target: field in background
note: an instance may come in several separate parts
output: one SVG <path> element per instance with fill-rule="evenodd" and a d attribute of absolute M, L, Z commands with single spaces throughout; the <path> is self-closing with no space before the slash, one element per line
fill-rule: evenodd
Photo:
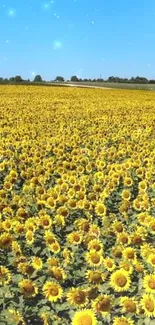
<path fill-rule="evenodd" d="M 110 88 L 119 89 L 129 89 L 146 90 L 150 90 L 155 91 L 155 84 L 135 84 L 119 83 L 97 82 L 79 82 L 75 83 L 71 82 L 72 83 L 64 83 L 67 84 L 73 84 L 79 86 L 90 86 Z"/>

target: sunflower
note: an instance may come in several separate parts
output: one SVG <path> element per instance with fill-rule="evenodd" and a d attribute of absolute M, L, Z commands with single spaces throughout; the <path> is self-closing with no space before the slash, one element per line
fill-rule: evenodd
<path fill-rule="evenodd" d="M 128 247 L 123 250 L 123 255 L 124 259 L 129 260 L 131 262 L 135 260 L 136 260 L 136 254 L 135 250 L 131 247 Z"/>
<path fill-rule="evenodd" d="M 141 202 L 137 197 L 133 202 L 133 207 L 135 210 L 140 211 L 142 210 L 142 206 Z"/>
<path fill-rule="evenodd" d="M 155 317 L 155 300 L 153 295 L 151 294 L 144 294 L 140 302 L 140 304 L 143 310 L 146 317 Z"/>
<path fill-rule="evenodd" d="M 49 270 L 49 274 L 53 277 L 58 281 L 64 281 L 62 280 L 66 279 L 67 276 L 66 275 L 62 268 L 55 266 L 54 266 L 50 269 Z"/>
<path fill-rule="evenodd" d="M 27 279 L 23 279 L 19 284 L 20 290 L 21 288 L 21 293 L 23 294 L 25 298 L 30 298 L 36 296 L 38 292 L 38 288 L 37 287 L 32 281 Z"/>
<path fill-rule="evenodd" d="M 98 313 L 99 313 L 103 316 L 109 315 L 112 307 L 112 300 L 110 296 L 106 295 L 101 295 L 103 296 L 99 296 L 93 301 L 92 306 L 93 310 Z"/>
<path fill-rule="evenodd" d="M 133 320 L 129 318 L 122 316 L 120 317 L 115 317 L 113 322 L 112 325 L 134 325 L 135 324 Z"/>
<path fill-rule="evenodd" d="M 69 214 L 69 211 L 67 207 L 66 206 L 62 206 L 57 209 L 57 214 L 58 214 L 64 217 L 65 218 L 67 218 Z"/>
<path fill-rule="evenodd" d="M 105 279 L 105 275 L 102 271 L 96 270 L 90 270 L 86 272 L 86 277 L 88 280 L 88 282 L 96 286 L 97 285 L 101 284 Z"/>
<path fill-rule="evenodd" d="M 9 233 L 5 232 L 1 234 L 0 237 L 0 248 L 5 249 L 6 249 L 10 248 L 12 244 L 12 240 L 13 240 L 11 235 Z"/>
<path fill-rule="evenodd" d="M 13 241 L 12 244 L 12 252 L 19 256 L 19 255 L 23 255 L 22 254 L 21 248 L 18 242 L 17 241 Z"/>
<path fill-rule="evenodd" d="M 58 284 L 54 282 L 47 281 L 44 285 L 43 288 L 43 293 L 46 298 L 50 301 L 52 302 L 56 302 L 57 300 L 61 299 L 63 294 L 63 290 L 61 286 Z"/>
<path fill-rule="evenodd" d="M 106 215 L 106 207 L 102 202 L 98 202 L 96 205 L 95 209 L 95 213 L 100 216 L 103 217 Z"/>
<path fill-rule="evenodd" d="M 95 250 L 96 252 L 100 252 L 100 254 L 103 250 L 103 244 L 97 239 L 93 239 L 95 240 L 91 240 L 88 245 L 88 249 L 91 250 Z"/>
<path fill-rule="evenodd" d="M 28 230 L 25 235 L 26 239 L 27 246 L 28 245 L 32 245 L 34 242 L 34 235 L 33 231 L 29 230 Z"/>
<path fill-rule="evenodd" d="M 77 311 L 74 315 L 72 321 L 72 325 L 97 325 L 97 320 L 95 315 L 91 309 L 84 309 L 86 310 Z"/>
<path fill-rule="evenodd" d="M 56 239 L 55 235 L 51 232 L 48 230 L 46 230 L 45 233 L 44 238 L 46 245 L 52 245 L 50 244 L 55 243 Z"/>
<path fill-rule="evenodd" d="M 22 316 L 17 310 L 13 309 L 8 309 L 9 316 L 8 314 L 8 316 L 11 322 L 15 322 L 15 324 L 20 325 L 25 325 L 25 324 L 24 320 Z"/>
<path fill-rule="evenodd" d="M 138 312 L 138 310 L 136 302 L 133 298 L 131 298 L 124 296 L 126 297 L 122 297 L 121 300 L 121 304 L 123 308 L 122 311 L 126 313 L 132 313 L 134 314 Z"/>
<path fill-rule="evenodd" d="M 92 267 L 97 267 L 101 265 L 103 261 L 103 259 L 102 255 L 94 250 L 90 250 L 92 251 L 86 253 L 86 260 L 88 264 Z"/>
<path fill-rule="evenodd" d="M 54 210 L 56 206 L 56 202 L 55 202 L 54 198 L 50 197 L 47 198 L 47 203 L 46 204 L 49 209 Z"/>
<path fill-rule="evenodd" d="M 121 194 L 122 199 L 125 200 L 129 201 L 131 197 L 131 192 L 128 190 L 124 189 Z"/>
<path fill-rule="evenodd" d="M 143 284 L 146 291 L 146 292 L 150 293 L 155 294 L 155 274 L 148 274 L 144 276 L 143 280 Z"/>
<path fill-rule="evenodd" d="M 120 267 L 123 271 L 124 270 L 130 274 L 133 272 L 133 267 L 130 262 L 131 261 L 122 260 L 120 263 Z"/>
<path fill-rule="evenodd" d="M 153 253 L 152 253 L 148 256 L 147 261 L 151 266 L 155 268 L 155 252 Z"/>
<path fill-rule="evenodd" d="M 124 186 L 129 187 L 131 187 L 133 185 L 133 181 L 131 177 L 125 177 L 124 180 Z"/>
<path fill-rule="evenodd" d="M 7 284 L 11 281 L 11 274 L 9 270 L 5 267 L 1 265 L 0 268 L 0 285 Z"/>
<path fill-rule="evenodd" d="M 144 192 L 147 190 L 147 183 L 144 179 L 143 181 L 139 182 L 138 187 L 139 191 Z"/>
<path fill-rule="evenodd" d="M 137 261 L 136 260 L 133 264 L 135 268 L 135 272 L 136 271 L 139 273 L 143 273 L 144 272 L 144 268 L 143 264 Z"/>
<path fill-rule="evenodd" d="M 44 229 L 48 229 L 51 228 L 52 222 L 51 217 L 49 215 L 45 214 L 46 215 L 42 215 L 40 218 L 40 224 Z"/>
<path fill-rule="evenodd" d="M 32 260 L 32 265 L 35 270 L 39 270 L 42 269 L 43 264 L 41 258 L 37 257 L 33 257 Z"/>
<path fill-rule="evenodd" d="M 51 257 L 47 259 L 47 263 L 49 267 L 58 266 L 59 264 L 59 260 L 56 258 Z"/>
<path fill-rule="evenodd" d="M 80 232 L 74 232 L 70 233 L 67 237 L 67 239 L 70 244 L 79 245 L 82 241 L 82 236 Z"/>
<path fill-rule="evenodd" d="M 77 201 L 74 199 L 69 199 L 67 203 L 67 205 L 69 209 L 74 210 L 77 208 Z"/>
<path fill-rule="evenodd" d="M 56 240 L 55 242 L 49 245 L 50 250 L 55 254 L 58 254 L 60 251 L 60 246 L 58 242 Z"/>
<path fill-rule="evenodd" d="M 108 257 L 104 259 L 103 262 L 106 269 L 111 272 L 112 271 L 116 268 L 116 266 L 115 261 L 111 258 Z"/>
<path fill-rule="evenodd" d="M 129 244 L 131 240 L 129 235 L 127 234 L 129 233 L 123 232 L 122 233 L 118 233 L 117 236 L 117 241 L 119 244 L 128 245 Z"/>
<path fill-rule="evenodd" d="M 72 288 L 67 294 L 67 299 L 70 304 L 75 306 L 78 307 L 82 307 L 86 305 L 88 301 L 87 296 L 86 290 L 85 292 L 84 290 L 77 288 L 79 289 L 75 288 Z"/>
<path fill-rule="evenodd" d="M 121 222 L 117 220 L 116 219 L 113 223 L 112 228 L 114 232 L 121 233 L 123 232 L 123 226 L 122 222 Z"/>
<path fill-rule="evenodd" d="M 61 227 L 61 228 L 65 226 L 65 220 L 64 216 L 57 214 L 56 216 L 55 214 L 54 220 L 54 224 L 59 227 Z"/>
<path fill-rule="evenodd" d="M 131 281 L 129 275 L 129 273 L 123 270 L 118 270 L 113 273 L 112 274 L 110 278 L 110 284 L 112 287 L 116 292 L 120 292 L 127 291 L 129 289 Z"/>
<path fill-rule="evenodd" d="M 2 222 L 2 227 L 4 231 L 9 232 L 11 230 L 12 226 L 12 220 L 10 219 L 6 219 L 6 220 Z"/>

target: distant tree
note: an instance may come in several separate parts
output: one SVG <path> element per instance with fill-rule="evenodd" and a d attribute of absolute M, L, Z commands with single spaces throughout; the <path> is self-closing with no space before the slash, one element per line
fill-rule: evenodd
<path fill-rule="evenodd" d="M 9 83 L 9 82 L 8 78 L 4 78 L 6 79 L 3 79 L 4 84 L 5 83 Z"/>
<path fill-rule="evenodd" d="M 133 77 L 132 76 L 130 80 L 129 78 L 129 83 L 135 83 L 135 78 Z"/>
<path fill-rule="evenodd" d="M 3 82 L 3 78 L 1 76 L 0 79 L 0 83 Z"/>
<path fill-rule="evenodd" d="M 30 79 L 28 79 L 27 82 L 30 82 Z"/>
<path fill-rule="evenodd" d="M 71 79 L 72 82 L 78 82 L 79 80 L 77 76 L 72 76 Z"/>
<path fill-rule="evenodd" d="M 36 75 L 34 79 L 34 82 L 42 82 L 42 77 L 40 75 Z"/>
<path fill-rule="evenodd" d="M 110 76 L 107 81 L 110 82 L 116 82 L 116 78 L 114 76 Z"/>
<path fill-rule="evenodd" d="M 95 81 L 100 82 L 104 82 L 104 79 L 100 78 L 99 78 Z"/>
<path fill-rule="evenodd" d="M 152 80 L 149 80 L 150 85 L 151 84 L 155 84 L 155 80 L 154 79 L 150 79 Z"/>
<path fill-rule="evenodd" d="M 61 76 L 57 76 L 55 80 L 55 81 L 60 82 L 64 82 L 64 78 Z"/>
<path fill-rule="evenodd" d="M 12 76 L 10 79 L 9 77 L 9 82 L 14 82 L 15 80 L 14 76 L 13 78 Z"/>
<path fill-rule="evenodd" d="M 82 81 L 87 82 L 88 82 L 88 79 L 86 78 Z"/>
<path fill-rule="evenodd" d="M 15 82 L 19 83 L 23 81 L 21 77 L 22 76 L 16 76 L 14 79 Z"/>

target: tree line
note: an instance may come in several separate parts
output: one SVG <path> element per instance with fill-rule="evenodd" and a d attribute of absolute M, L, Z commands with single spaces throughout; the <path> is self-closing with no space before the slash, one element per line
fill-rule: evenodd
<path fill-rule="evenodd" d="M 54 80 L 51 80 L 51 82 L 63 82 L 67 81 L 76 82 L 100 82 L 117 83 L 121 83 L 140 84 L 155 84 L 155 80 L 153 79 L 148 79 L 144 77 L 138 77 L 140 76 L 129 78 L 123 78 L 111 76 L 107 79 L 98 78 L 96 79 L 89 79 L 85 78 L 83 79 L 76 76 L 72 76 L 71 79 L 67 80 L 63 79 L 65 78 L 61 76 L 57 76 Z M 19 76 L 12 77 L 8 79 L 9 78 L 0 78 L 0 83 L 6 84 L 13 83 L 46 83 L 46 81 L 42 79 L 41 75 L 36 75 L 33 81 L 30 81 L 30 79 L 26 80 Z"/>

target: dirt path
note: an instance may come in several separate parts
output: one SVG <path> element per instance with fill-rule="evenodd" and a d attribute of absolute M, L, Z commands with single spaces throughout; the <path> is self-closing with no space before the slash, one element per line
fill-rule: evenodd
<path fill-rule="evenodd" d="M 111 89 L 113 88 L 103 87 L 97 86 L 91 85 L 93 86 L 89 85 L 84 85 L 78 84 L 80 85 L 76 84 L 65 84 L 66 85 L 64 86 L 75 87 L 86 88 L 90 88 L 105 89 Z M 58 84 L 60 85 L 64 85 L 64 84 Z"/>
<path fill-rule="evenodd" d="M 99 86 L 91 85 L 93 86 L 89 85 L 76 84 L 62 83 L 47 83 L 51 85 L 54 84 L 58 86 L 74 87 L 77 88 L 75 87 L 84 88 L 91 88 L 95 89 L 93 88 L 100 89 L 104 89 L 104 90 L 108 89 L 112 89 L 114 88 L 104 87 Z"/>

